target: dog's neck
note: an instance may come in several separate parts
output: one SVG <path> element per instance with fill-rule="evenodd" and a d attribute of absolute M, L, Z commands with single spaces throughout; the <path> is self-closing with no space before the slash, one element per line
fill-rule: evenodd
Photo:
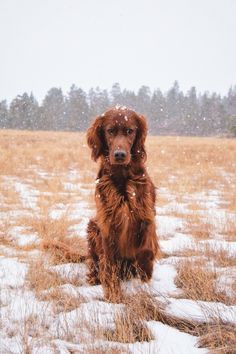
<path fill-rule="evenodd" d="M 109 176 L 110 178 L 116 182 L 123 183 L 129 179 L 131 179 L 134 177 L 142 176 L 143 177 L 146 173 L 145 167 L 144 164 L 136 163 L 132 161 L 127 165 L 122 165 L 116 164 L 112 165 L 108 160 L 104 159 L 102 159 L 98 175 L 98 179 L 105 175 Z"/>
<path fill-rule="evenodd" d="M 130 179 L 131 181 L 141 183 L 145 183 L 146 178 L 147 178 L 145 169 L 144 164 L 136 163 L 132 161 L 129 165 L 111 165 L 108 160 L 102 159 L 101 163 L 97 178 L 99 179 L 104 176 L 108 177 L 110 181 L 114 184 L 121 195 L 127 200 L 127 183 Z"/>

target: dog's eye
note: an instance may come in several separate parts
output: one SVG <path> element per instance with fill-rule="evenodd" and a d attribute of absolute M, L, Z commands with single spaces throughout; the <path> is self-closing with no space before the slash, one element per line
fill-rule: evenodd
<path fill-rule="evenodd" d="M 114 129 L 113 128 L 109 128 L 107 131 L 109 135 L 113 135 L 114 133 Z"/>
<path fill-rule="evenodd" d="M 126 131 L 127 135 L 131 135 L 132 134 L 134 130 L 130 128 L 129 127 Z"/>

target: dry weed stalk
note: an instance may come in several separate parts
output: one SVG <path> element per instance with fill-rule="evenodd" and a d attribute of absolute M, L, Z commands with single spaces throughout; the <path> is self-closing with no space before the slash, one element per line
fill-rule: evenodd
<path fill-rule="evenodd" d="M 166 312 L 165 307 L 155 296 L 148 292 L 143 291 L 136 295 L 128 296 L 125 301 L 126 305 L 130 310 L 130 312 L 142 320 L 149 321 L 159 321 L 167 325 L 174 327 L 180 331 L 191 334 L 197 336 L 199 335 L 206 329 L 207 323 L 203 323 L 196 321 L 184 319 Z"/>
<path fill-rule="evenodd" d="M 217 283 L 216 285 L 217 278 L 217 274 L 215 269 L 211 269 L 207 268 L 203 259 L 198 259 L 192 260 L 186 259 L 178 262 L 177 267 L 177 275 L 175 281 L 176 285 L 181 288 L 184 292 L 186 298 L 194 300 L 211 301 L 222 302 L 226 304 L 230 304 L 231 302 L 230 298 L 228 297 L 226 293 L 220 292 L 217 289 Z"/>
<path fill-rule="evenodd" d="M 121 346 L 114 345 L 111 347 L 105 346 L 107 347 L 95 345 L 94 346 L 86 347 L 86 353 L 89 354 L 127 354 L 131 354 L 131 351 L 130 351 L 126 348 L 124 346 L 120 347 Z M 80 351 L 82 352 L 77 352 L 80 354 L 84 354 L 84 351 Z"/>
<path fill-rule="evenodd" d="M 70 236 L 71 233 L 68 228 L 75 224 L 75 220 L 70 220 L 66 214 L 56 219 L 52 219 L 49 215 L 49 213 L 45 213 L 45 215 L 41 217 L 33 217 L 26 219 L 22 220 L 23 223 L 39 236 L 41 241 L 40 245 L 42 250 L 50 252 L 51 259 L 54 264 L 71 262 L 74 263 L 81 262 L 85 260 L 87 252 L 87 241 L 79 236 Z"/>
<path fill-rule="evenodd" d="M 86 302 L 86 299 L 81 295 L 74 296 L 70 295 L 61 289 L 62 288 L 55 287 L 50 290 L 50 291 L 40 295 L 40 299 L 44 301 L 52 301 L 53 305 L 53 310 L 55 314 L 59 314 L 58 313 L 71 311 L 79 307 L 81 304 Z"/>
<path fill-rule="evenodd" d="M 236 217 L 231 215 L 231 217 L 228 216 L 224 225 L 223 226 L 223 230 L 221 231 L 224 237 L 227 241 L 236 241 Z M 236 201 L 235 204 L 234 209 L 231 211 L 235 213 L 236 207 Z M 232 199 L 236 199 L 236 198 L 232 198 Z"/>
<path fill-rule="evenodd" d="M 68 263 L 77 263 L 85 261 L 87 254 L 87 245 L 86 240 L 78 237 L 72 237 L 70 238 L 64 238 L 63 240 L 53 239 L 46 239 L 42 241 L 42 249 L 49 251 L 53 264 Z"/>
<path fill-rule="evenodd" d="M 234 257 L 230 251 L 230 247 L 226 248 L 220 247 L 216 247 L 206 244 L 204 248 L 204 256 L 213 261 L 217 266 L 222 267 L 232 267 L 236 266 L 236 257 Z"/>
<path fill-rule="evenodd" d="M 203 219 L 197 214 L 195 213 L 191 213 L 193 214 L 186 214 L 182 216 L 184 218 L 185 222 L 185 227 L 184 232 L 191 235 L 192 236 L 198 240 L 200 240 L 209 239 L 211 236 L 213 228 L 211 224 Z"/>
<path fill-rule="evenodd" d="M 150 331 L 142 320 L 133 313 L 126 309 L 125 313 L 119 313 L 115 315 L 115 324 L 116 328 L 115 331 L 107 330 L 104 334 L 107 340 L 116 342 L 125 343 L 132 343 L 139 342 L 150 341 L 154 339 Z"/>
<path fill-rule="evenodd" d="M 235 352 L 236 344 L 236 327 L 231 323 L 223 321 L 218 314 L 208 313 L 206 320 L 206 322 L 202 322 L 191 319 L 187 319 L 176 316 L 169 313 L 165 310 L 165 306 L 152 294 L 142 291 L 144 292 L 127 297 L 125 302 L 129 309 L 130 313 L 142 320 L 150 321 L 151 320 L 158 321 L 175 328 L 183 332 L 199 337 L 198 343 L 200 347 L 206 347 L 214 351 L 214 353 L 222 353 L 232 354 Z"/>
<path fill-rule="evenodd" d="M 40 298 L 41 294 L 42 291 L 50 288 L 59 286 L 65 283 L 65 279 L 64 281 L 59 275 L 54 272 L 51 271 L 45 267 L 43 260 L 40 260 L 32 262 L 29 265 L 28 273 L 26 278 L 31 289 L 33 289 L 36 295 L 36 296 Z"/>
<path fill-rule="evenodd" d="M 198 341 L 198 344 L 200 348 L 206 347 L 210 349 L 212 353 L 227 354 L 235 354 L 236 350 L 236 330 L 234 325 L 227 323 L 225 323 L 220 321 L 214 325 L 209 326 L 207 332 L 202 334 Z"/>

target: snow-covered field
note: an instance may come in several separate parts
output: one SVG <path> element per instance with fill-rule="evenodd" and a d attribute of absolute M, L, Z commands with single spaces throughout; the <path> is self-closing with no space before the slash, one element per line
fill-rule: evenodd
<path fill-rule="evenodd" d="M 0 217 L 0 280 L 1 284 L 0 299 L 0 353 L 7 353 L 140 353 L 174 353 L 181 354 L 208 353 L 208 349 L 199 347 L 199 337 L 190 334 L 156 320 L 148 320 L 142 321 L 152 336 L 149 341 L 135 341 L 128 343 L 109 339 L 104 333 L 117 330 L 117 316 L 127 311 L 126 304 L 112 304 L 104 301 L 101 285 L 89 286 L 86 282 L 86 263 L 52 261 L 50 251 L 42 248 L 42 238 L 43 228 L 57 238 L 62 229 L 66 228 L 68 238 L 86 238 L 86 226 L 89 219 L 94 213 L 93 192 L 95 185 L 91 180 L 84 180 L 81 170 L 73 169 L 61 174 L 31 166 L 28 170 L 34 170 L 34 178 L 8 175 L 2 175 L 0 182 Z M 144 291 L 162 303 L 167 314 L 178 316 L 179 318 L 201 323 L 212 322 L 214 318 L 236 327 L 236 303 L 235 299 L 236 269 L 235 257 L 236 249 L 235 234 L 229 238 L 224 236 L 225 225 L 230 222 L 235 225 L 235 212 L 224 209 L 219 190 L 215 189 L 188 194 L 185 200 L 178 201 L 176 193 L 165 188 L 159 188 L 157 192 L 157 229 L 163 254 L 163 258 L 156 262 L 153 277 L 149 284 L 143 284 L 137 279 L 122 283 L 124 294 L 132 296 L 141 296 Z M 191 298 L 177 282 L 178 266 L 181 261 L 188 260 L 198 261 L 201 256 L 205 259 L 204 267 L 215 270 L 216 301 Z M 197 215 L 203 222 L 203 227 L 209 230 L 208 237 L 198 237 L 192 234 L 183 216 L 192 214 Z M 229 263 L 223 265 L 214 261 L 213 253 L 224 252 Z M 223 301 L 217 301 L 217 291 L 224 292 Z M 190 203 L 197 203 L 199 207 L 197 211 L 188 207 Z M 54 186 L 60 180 L 60 185 L 52 191 L 50 180 Z M 164 199 L 165 203 L 159 205 L 158 201 Z"/>

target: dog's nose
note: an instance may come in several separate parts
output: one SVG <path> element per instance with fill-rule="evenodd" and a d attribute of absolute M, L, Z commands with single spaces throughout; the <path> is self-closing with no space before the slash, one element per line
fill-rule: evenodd
<path fill-rule="evenodd" d="M 116 160 L 124 160 L 126 157 L 126 152 L 123 150 L 117 150 L 114 152 L 114 156 Z"/>

